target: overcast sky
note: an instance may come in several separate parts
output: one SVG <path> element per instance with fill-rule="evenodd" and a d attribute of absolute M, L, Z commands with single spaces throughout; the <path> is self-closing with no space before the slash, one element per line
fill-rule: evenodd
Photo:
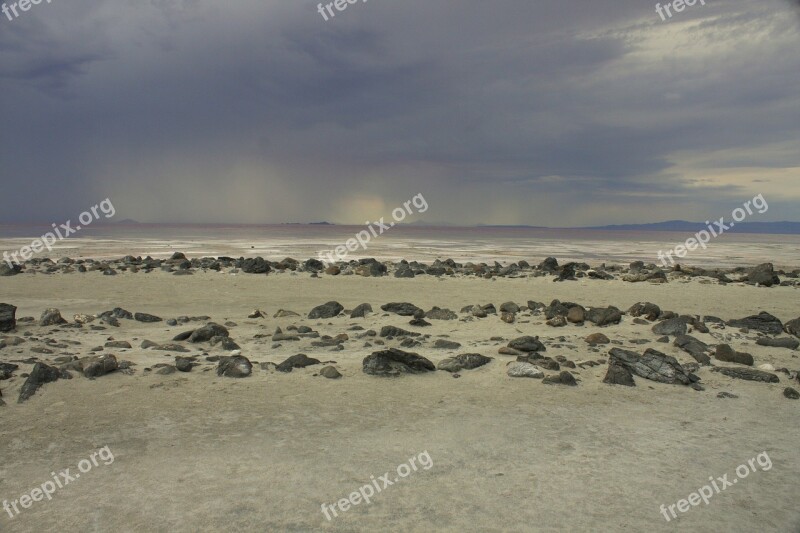
<path fill-rule="evenodd" d="M 275 223 L 325 220 L 357 224 L 382 216 L 420 192 L 431 207 L 422 217 L 430 222 L 573 226 L 719 218 L 761 192 L 770 210 L 751 221 L 800 220 L 800 3 L 796 0 L 706 0 L 662 22 L 652 0 L 372 0 L 355 3 L 326 22 L 317 11 L 317 3 L 305 0 L 55 0 L 34 6 L 12 21 L 0 14 L 0 222 L 60 222 L 110 197 L 120 218 L 151 222 Z"/>

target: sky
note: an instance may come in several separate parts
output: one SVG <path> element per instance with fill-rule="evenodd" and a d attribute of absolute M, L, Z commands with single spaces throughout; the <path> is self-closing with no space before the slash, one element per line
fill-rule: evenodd
<path fill-rule="evenodd" d="M 761 193 L 770 209 L 748 221 L 800 220 L 800 0 L 705 0 L 662 21 L 652 0 L 360 0 L 325 21 L 316 2 L 304 0 L 46 0 L 15 17 L 0 14 L 0 223 L 61 222 L 109 197 L 116 209 L 115 218 L 164 223 L 266 223 L 326 221 L 355 224 L 385 216 L 419 193 L 430 205 L 422 220 L 453 224 L 522 224 L 562 227 L 719 218 Z"/>

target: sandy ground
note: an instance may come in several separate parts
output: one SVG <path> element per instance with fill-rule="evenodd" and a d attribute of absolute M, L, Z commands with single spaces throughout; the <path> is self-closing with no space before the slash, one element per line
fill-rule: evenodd
<path fill-rule="evenodd" d="M 549 278 L 484 280 L 480 279 L 309 278 L 307 274 L 258 276 L 203 273 L 180 278 L 158 272 L 105 276 L 100 274 L 24 275 L 0 279 L 0 300 L 20 307 L 16 316 L 39 316 L 46 307 L 58 307 L 68 319 L 75 313 L 96 313 L 116 307 L 168 317 L 209 314 L 215 322 L 236 321 L 230 333 L 251 360 L 279 362 L 299 351 L 335 364 L 345 377 L 331 381 L 315 375 L 317 366 L 282 374 L 258 368 L 244 380 L 217 377 L 210 362 L 188 374 L 145 375 L 143 367 L 173 358 L 137 348 L 143 339 L 164 343 L 188 327 L 122 321 L 122 327 L 99 332 L 20 326 L 17 334 L 81 342 L 67 352 L 83 355 L 109 337 L 130 341 L 134 349 L 110 351 L 137 364 L 135 376 L 113 374 L 91 381 L 80 376 L 44 386 L 29 402 L 16 404 L 21 376 L 0 383 L 7 406 L 0 408 L 0 499 L 14 500 L 68 467 L 74 476 L 78 462 L 106 444 L 114 454 L 113 464 L 100 464 L 14 518 L 0 513 L 1 531 L 632 531 L 800 531 L 799 402 L 782 397 L 789 378 L 775 384 L 736 381 L 703 368 L 697 372 L 706 388 L 704 392 L 637 379 L 637 388 L 603 385 L 606 365 L 576 371 L 579 387 L 547 386 L 536 380 L 507 378 L 504 365 L 515 358 L 498 354 L 492 336 L 540 335 L 548 346 L 565 336 L 564 348 L 548 348 L 547 356 L 563 355 L 572 361 L 605 358 L 607 350 L 591 353 L 581 338 L 597 330 L 641 353 L 648 345 L 688 363 L 692 358 L 670 345 L 654 342 L 657 336 L 625 315 L 621 325 L 600 329 L 591 325 L 551 328 L 539 317 L 522 314 L 513 326 L 495 316 L 473 321 L 433 321 L 431 341 L 413 350 L 435 362 L 458 352 L 480 352 L 496 360 L 455 380 L 446 371 L 385 380 L 361 373 L 361 359 L 373 351 L 346 329 L 355 323 L 375 330 L 386 324 L 409 328 L 408 318 L 382 315 L 380 304 L 406 300 L 426 309 L 436 305 L 457 311 L 467 304 L 561 300 L 626 309 L 636 301 L 650 301 L 675 312 L 736 318 L 766 310 L 786 321 L 800 316 L 800 291 L 789 286 L 769 289 L 693 282 L 658 285 L 594 281 L 554 283 Z M 322 503 L 333 503 L 387 472 L 427 451 L 434 466 L 420 470 L 328 522 L 321 511 Z M 659 511 L 708 483 L 710 476 L 736 478 L 735 468 L 765 451 L 774 467 L 756 472 L 668 523 Z M 348 309 L 367 301 L 379 312 L 364 319 L 246 319 L 256 306 L 272 316 L 280 307 L 303 314 L 327 300 L 338 300 Z M 312 348 L 306 339 L 271 349 L 272 341 L 253 337 L 292 324 L 309 325 L 322 334 L 352 334 L 343 352 Z M 757 363 L 800 369 L 798 351 L 757 347 L 751 339 L 730 328 L 712 333 L 731 334 L 733 347 L 754 354 Z M 36 340 L 0 351 L 0 362 L 29 357 Z M 457 351 L 434 350 L 430 344 L 441 334 L 465 345 Z M 718 399 L 719 391 L 735 392 L 737 399 Z M 708 343 L 720 342 L 709 334 L 694 334 Z M 629 343 L 637 337 L 654 341 L 644 346 Z"/>

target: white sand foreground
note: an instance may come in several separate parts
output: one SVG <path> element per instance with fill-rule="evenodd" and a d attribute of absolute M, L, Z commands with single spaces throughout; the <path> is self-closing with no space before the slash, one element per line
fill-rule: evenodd
<path fill-rule="evenodd" d="M 602 384 L 607 365 L 575 370 L 578 387 L 546 385 L 539 380 L 507 377 L 504 366 L 515 357 L 498 355 L 497 349 L 519 335 L 539 335 L 548 347 L 564 336 L 562 348 L 548 348 L 547 356 L 565 355 L 571 361 L 607 358 L 607 349 L 591 353 L 582 337 L 599 330 L 636 352 L 651 346 L 688 363 L 693 359 L 625 315 L 621 325 L 548 327 L 541 316 L 520 315 L 517 324 L 505 324 L 495 315 L 475 321 L 435 321 L 424 333 L 447 335 L 464 346 L 456 351 L 433 350 L 431 341 L 412 350 L 436 362 L 456 353 L 478 352 L 496 359 L 455 379 L 445 371 L 390 379 L 362 374 L 361 359 L 379 347 L 365 348 L 350 325 L 408 327 L 409 317 L 383 316 L 380 304 L 406 300 L 428 310 L 432 305 L 458 310 L 468 304 L 559 300 L 624 309 L 639 301 L 651 301 L 671 311 L 732 319 L 767 311 L 784 321 L 800 317 L 800 292 L 794 287 L 763 288 L 690 282 L 659 285 L 587 280 L 554 284 L 550 278 L 516 279 L 311 277 L 286 274 L 265 276 L 206 273 L 177 277 L 160 272 L 105 276 L 94 274 L 22 275 L 0 280 L 0 301 L 18 306 L 17 317 L 38 316 L 48 307 L 57 307 L 70 321 L 73 313 L 97 313 L 117 306 L 164 317 L 210 315 L 214 322 L 235 321 L 231 334 L 252 361 L 278 363 L 299 351 L 323 361 L 335 360 L 344 377 L 333 381 L 316 375 L 319 365 L 284 374 L 256 367 L 251 377 L 239 380 L 216 376 L 209 362 L 187 374 L 145 375 L 143 367 L 174 358 L 138 347 L 143 339 L 163 343 L 190 327 L 122 321 L 122 327 L 98 331 L 44 328 L 20 323 L 16 335 L 82 342 L 66 351 L 82 356 L 109 337 L 130 342 L 135 348 L 108 351 L 137 364 L 135 376 L 114 373 L 91 381 L 81 376 L 45 385 L 25 404 L 15 403 L 23 377 L 0 382 L 6 406 L 0 408 L 0 500 L 15 500 L 68 467 L 74 476 L 78 462 L 105 445 L 113 452 L 114 462 L 98 465 L 53 495 L 16 515 L 0 514 L 1 531 L 189 532 L 204 531 L 771 531 L 800 532 L 800 402 L 783 398 L 783 388 L 793 385 L 783 373 L 778 384 L 747 382 L 699 369 L 705 391 L 636 379 L 636 388 Z M 434 466 L 414 473 L 328 522 L 321 510 L 389 471 L 427 450 Z M 736 478 L 735 468 L 766 451 L 773 468 L 757 471 L 668 523 L 658 508 L 687 497 L 714 477 Z M 324 335 L 350 334 L 343 352 L 311 347 L 308 341 L 288 342 L 273 350 L 271 340 L 253 338 L 292 324 L 310 326 Z M 732 347 L 753 354 L 757 363 L 800 370 L 799 351 L 759 346 L 729 327 L 716 333 L 733 334 Z M 307 320 L 308 310 L 332 299 L 349 309 L 368 301 L 377 312 L 364 319 Z M 50 357 L 29 352 L 38 342 L 30 338 L 25 344 L 0 350 L 0 361 Z M 256 306 L 272 316 L 280 308 L 301 312 L 302 318 L 246 319 Z M 709 334 L 692 333 L 709 344 L 720 342 Z M 739 395 L 734 399 L 716 398 L 721 390 Z M 649 345 L 630 344 L 636 338 L 649 339 Z M 224 352 L 203 346 L 213 356 Z M 507 342 L 488 341 L 501 335 Z"/>

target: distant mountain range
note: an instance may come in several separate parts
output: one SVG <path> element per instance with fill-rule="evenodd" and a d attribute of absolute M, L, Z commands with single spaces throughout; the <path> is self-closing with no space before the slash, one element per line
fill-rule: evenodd
<path fill-rule="evenodd" d="M 674 220 L 655 223 L 635 224 L 627 224 L 565 228 L 524 225 L 502 225 L 480 224 L 465 227 L 513 228 L 544 229 L 568 229 L 591 230 L 620 231 L 665 231 L 694 233 L 708 228 L 705 223 L 680 220 Z M 724 232 L 733 232 L 763 234 L 800 234 L 800 222 L 781 221 L 777 222 L 741 222 L 737 223 L 730 220 L 725 220 L 724 223 L 729 226 L 733 222 L 734 226 Z M 421 220 L 410 223 L 402 223 L 397 225 L 423 227 L 459 227 L 453 224 L 443 223 L 430 223 Z M 131 219 L 127 219 L 116 222 L 117 224 L 128 225 L 136 225 L 141 223 Z M 307 223 L 309 225 L 335 226 L 336 224 L 324 221 Z M 304 225 L 301 223 L 284 223 L 283 225 Z M 712 226 L 716 231 L 716 225 L 712 222 Z"/>

